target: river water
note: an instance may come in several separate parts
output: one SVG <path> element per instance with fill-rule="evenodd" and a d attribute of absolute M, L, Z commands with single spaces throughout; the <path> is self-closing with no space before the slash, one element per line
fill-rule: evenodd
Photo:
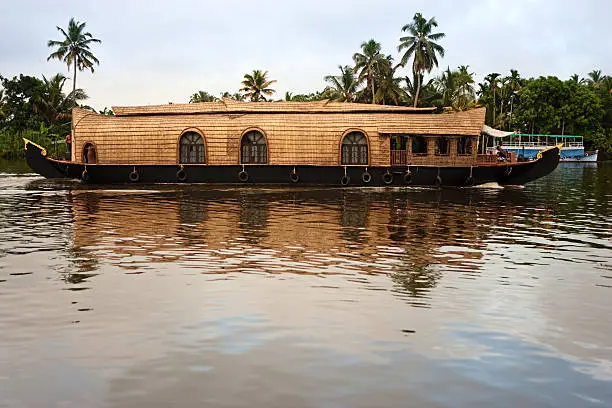
<path fill-rule="evenodd" d="M 5 162 L 0 170 L 0 407 L 518 407 L 612 407 L 612 165 L 562 166 L 545 178 L 522 188 L 478 188 L 462 190 L 423 190 L 216 188 L 197 186 L 84 186 L 75 182 L 46 180 Z"/>

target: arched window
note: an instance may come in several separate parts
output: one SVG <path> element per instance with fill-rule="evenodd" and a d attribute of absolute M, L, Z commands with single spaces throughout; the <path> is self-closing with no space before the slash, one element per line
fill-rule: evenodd
<path fill-rule="evenodd" d="M 82 159 L 84 163 L 93 164 L 97 163 L 97 153 L 96 148 L 94 144 L 90 142 L 88 142 L 83 146 Z"/>
<path fill-rule="evenodd" d="M 363 133 L 359 132 L 351 132 L 344 136 L 342 141 L 341 154 L 341 165 L 368 165 L 368 144 L 367 139 Z"/>
<path fill-rule="evenodd" d="M 241 142 L 241 163 L 246 164 L 251 164 L 255 163 L 264 164 L 268 163 L 267 154 L 267 144 L 265 136 L 260 131 L 252 130 L 243 135 Z"/>
<path fill-rule="evenodd" d="M 202 136 L 195 132 L 186 132 L 181 136 L 180 143 L 180 163 L 187 164 L 192 164 L 205 163 L 205 155 L 204 142 Z"/>

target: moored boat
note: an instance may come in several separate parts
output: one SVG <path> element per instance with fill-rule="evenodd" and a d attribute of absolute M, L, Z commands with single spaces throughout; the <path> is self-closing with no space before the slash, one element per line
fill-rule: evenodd
<path fill-rule="evenodd" d="M 503 158 L 490 154 L 478 154 L 478 142 L 484 126 L 485 107 L 462 112 L 435 114 L 432 109 L 331 102 L 278 102 L 246 103 L 226 99 L 218 102 L 192 104 L 131 107 L 114 107 L 115 116 L 106 116 L 75 108 L 72 115 L 72 160 L 59 160 L 48 157 L 44 148 L 26 140 L 26 159 L 33 170 L 48 178 L 68 177 L 91 183 L 197 183 L 356 186 L 470 186 L 493 182 L 503 185 L 521 185 L 546 175 L 555 169 L 559 160 L 560 144 L 539 152 L 536 160 L 520 163 L 512 153 Z"/>
<path fill-rule="evenodd" d="M 519 160 L 534 160 L 540 151 L 558 144 L 562 144 L 560 162 L 597 162 L 598 151 L 585 151 L 583 136 L 567 135 L 523 134 L 511 132 L 502 132 L 501 135 L 495 136 L 500 138 L 502 149 L 509 152 L 515 153 Z M 495 152 L 496 147 L 492 146 L 487 148 L 488 151 Z"/>

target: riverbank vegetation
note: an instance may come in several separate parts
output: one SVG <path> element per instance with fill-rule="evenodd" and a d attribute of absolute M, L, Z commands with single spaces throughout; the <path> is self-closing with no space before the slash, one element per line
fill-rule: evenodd
<path fill-rule="evenodd" d="M 430 75 L 445 54 L 442 42 L 446 34 L 438 30 L 437 20 L 416 13 L 411 21 L 400 29 L 396 56 L 382 53 L 382 45 L 374 39 L 365 40 L 354 54 L 345 56 L 349 64 L 339 64 L 337 72 L 323 75 L 321 88 L 305 94 L 287 92 L 280 99 L 273 88 L 276 82 L 267 71 L 257 70 L 247 73 L 235 91 L 229 90 L 215 95 L 206 90 L 198 90 L 189 97 L 189 103 L 217 101 L 226 98 L 244 101 L 314 101 L 323 100 L 423 107 L 435 107 L 437 112 L 466 110 L 479 106 L 487 107 L 486 124 L 499 129 L 527 133 L 550 134 L 571 134 L 584 136 L 588 148 L 612 152 L 612 77 L 594 69 L 584 78 L 576 74 L 567 79 L 544 75 L 536 78 L 523 78 L 517 70 L 513 69 L 506 73 L 490 73 L 478 84 L 468 65 L 448 66 L 435 76 Z M 11 78 L 0 77 L 0 157 L 20 154 L 23 146 L 22 137 L 30 138 L 40 144 L 53 147 L 50 152 L 62 155 L 63 138 L 70 130 L 70 111 L 75 106 L 95 110 L 83 104 L 87 97 L 85 91 L 76 87 L 76 71 L 93 70 L 98 61 L 89 46 L 101 42 L 85 30 L 85 23 L 70 19 L 67 30 L 57 27 L 63 37 L 60 41 L 52 40 L 47 44 L 54 49 L 47 59 L 58 59 L 66 63 L 69 70 L 73 70 L 72 91 L 66 93 L 63 88 L 66 77 L 60 73 L 48 79 L 20 74 Z M 112 115 L 112 111 L 106 107 L 98 113 Z"/>

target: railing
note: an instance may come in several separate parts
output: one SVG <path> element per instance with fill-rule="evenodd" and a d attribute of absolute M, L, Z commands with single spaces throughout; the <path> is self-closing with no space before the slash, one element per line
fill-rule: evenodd
<path fill-rule="evenodd" d="M 494 164 L 513 163 L 517 163 L 517 157 L 515 152 L 508 152 L 509 157 L 507 159 L 501 160 L 497 154 L 478 154 L 477 158 L 478 164 Z"/>
<path fill-rule="evenodd" d="M 407 164 L 407 152 L 404 150 L 391 150 L 391 166 L 402 166 Z"/>
<path fill-rule="evenodd" d="M 509 148 L 514 149 L 519 149 L 523 147 L 534 147 L 540 149 L 544 149 L 550 146 L 545 145 L 540 142 L 517 142 L 513 143 L 505 143 L 501 146 L 505 149 Z M 564 142 L 562 147 L 572 147 L 583 148 L 583 142 Z"/>

